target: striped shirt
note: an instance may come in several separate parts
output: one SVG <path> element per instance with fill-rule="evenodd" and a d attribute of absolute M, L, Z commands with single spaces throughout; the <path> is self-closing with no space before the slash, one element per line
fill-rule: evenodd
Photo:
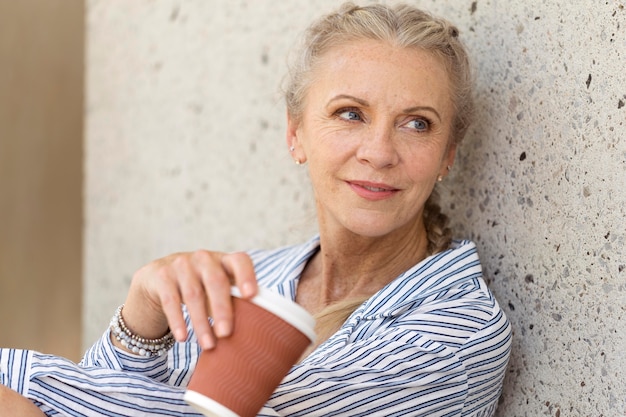
<path fill-rule="evenodd" d="M 292 368 L 260 412 L 260 416 L 492 416 L 496 409 L 510 352 L 511 326 L 483 280 L 475 245 L 469 241 L 455 241 L 451 249 L 427 258 L 402 274 L 357 308 L 338 331 L 301 362 Z M 201 416 L 183 401 L 183 395 L 200 351 L 192 330 L 186 343 L 177 343 L 166 358 L 141 358 L 124 352 L 111 345 L 108 330 L 97 343 L 89 349 L 80 364 L 61 358 L 32 351 L 9 349 L 0 349 L 0 382 L 31 399 L 49 416 Z M 319 237 L 302 244 L 275 250 L 250 252 L 260 284 L 294 300 L 299 278 L 307 262 L 319 249 Z"/>

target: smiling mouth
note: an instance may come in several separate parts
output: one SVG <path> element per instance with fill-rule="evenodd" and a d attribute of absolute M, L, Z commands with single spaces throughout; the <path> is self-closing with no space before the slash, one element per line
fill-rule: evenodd
<path fill-rule="evenodd" d="M 399 191 L 397 188 L 391 187 L 385 184 L 378 184 L 358 182 L 347 182 L 355 194 L 361 198 L 372 202 L 381 201 L 389 199 L 393 197 Z"/>
<path fill-rule="evenodd" d="M 376 193 L 387 194 L 393 194 L 399 190 L 397 188 L 384 184 L 377 183 L 363 182 L 357 181 L 353 182 L 349 181 L 350 186 L 358 192 L 359 189 L 363 191 L 361 192 L 374 194 Z"/>
<path fill-rule="evenodd" d="M 365 189 L 373 192 L 377 192 L 392 191 L 392 189 L 386 188 L 376 187 L 364 185 L 358 185 L 361 187 Z"/>

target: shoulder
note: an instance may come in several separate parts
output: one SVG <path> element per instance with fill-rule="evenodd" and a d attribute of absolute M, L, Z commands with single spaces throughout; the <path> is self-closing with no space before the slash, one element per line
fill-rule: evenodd
<path fill-rule="evenodd" d="M 475 244 L 469 241 L 455 241 L 450 249 L 430 257 L 411 268 L 364 304 L 358 315 L 361 319 L 372 322 L 385 323 L 389 326 L 424 335 L 453 349 L 459 349 L 473 340 L 478 340 L 498 332 L 510 333 L 510 326 L 495 297 L 483 279 L 481 266 Z"/>
<path fill-rule="evenodd" d="M 490 294 L 482 278 L 482 268 L 477 253 L 475 243 L 468 241 L 454 241 L 451 248 L 427 258 L 410 268 L 385 287 L 366 302 L 363 312 L 365 316 L 398 316 L 409 310 L 414 310 L 419 307 L 422 312 L 427 306 L 458 300 L 486 296 L 490 298 Z"/>
<path fill-rule="evenodd" d="M 256 266 L 261 266 L 269 262 L 279 262 L 294 256 L 305 254 L 312 251 L 314 252 L 319 249 L 319 236 L 317 235 L 305 242 L 298 244 L 269 249 L 256 249 L 248 250 L 247 253 L 251 258 Z"/>

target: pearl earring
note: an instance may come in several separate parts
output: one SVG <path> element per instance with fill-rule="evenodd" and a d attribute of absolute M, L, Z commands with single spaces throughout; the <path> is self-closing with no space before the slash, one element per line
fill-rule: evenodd
<path fill-rule="evenodd" d="M 437 178 L 438 183 L 439 182 L 442 182 L 444 178 L 443 175 L 440 174 Z M 446 167 L 447 171 L 449 172 L 451 170 L 451 166 L 449 165 L 447 166 Z"/>
<path fill-rule="evenodd" d="M 301 163 L 300 159 L 299 158 L 295 158 L 294 161 L 297 164 L 295 165 L 300 165 Z M 290 153 L 293 153 L 295 150 L 295 148 L 292 144 L 289 149 Z"/>

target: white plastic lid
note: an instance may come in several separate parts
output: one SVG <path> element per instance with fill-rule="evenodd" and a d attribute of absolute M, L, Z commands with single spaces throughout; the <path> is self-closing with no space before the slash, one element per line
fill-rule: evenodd
<path fill-rule="evenodd" d="M 259 287 L 258 294 L 250 300 L 257 305 L 279 317 L 293 326 L 308 337 L 313 344 L 316 338 L 314 329 L 315 323 L 314 319 L 303 307 L 283 296 L 266 288 Z M 241 294 L 238 288 L 233 286 L 231 289 L 231 295 L 241 298 Z"/>
<path fill-rule="evenodd" d="M 184 400 L 203 414 L 208 417 L 240 417 L 239 415 L 223 405 L 197 392 L 188 390 L 184 393 Z"/>

